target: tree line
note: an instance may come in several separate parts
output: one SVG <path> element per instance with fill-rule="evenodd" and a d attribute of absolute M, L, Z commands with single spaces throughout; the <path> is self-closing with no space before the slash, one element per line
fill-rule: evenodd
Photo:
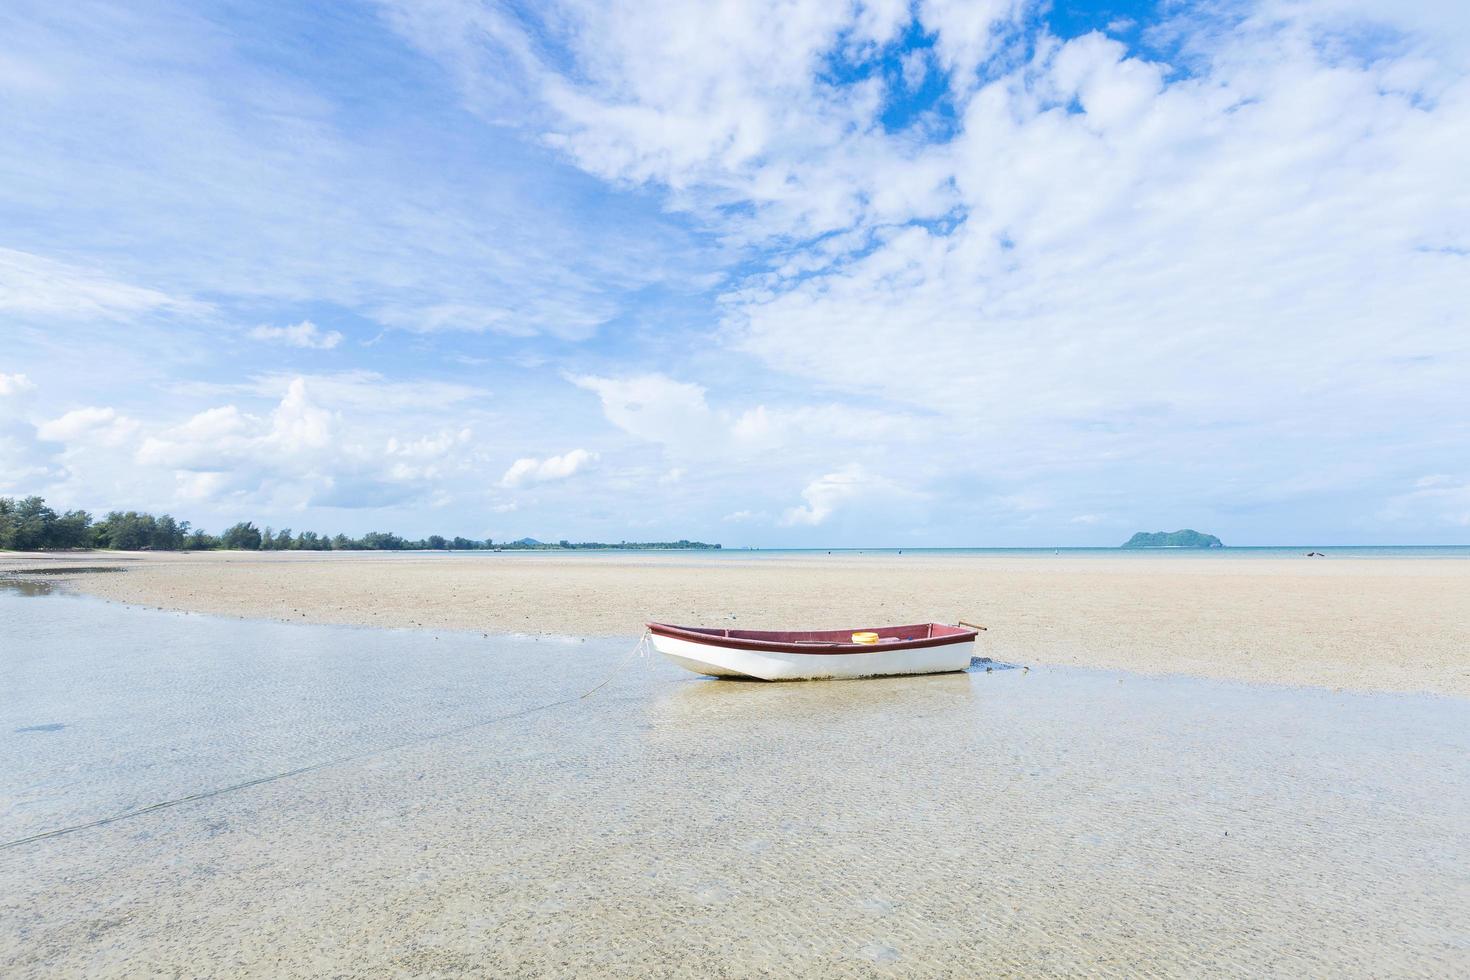
<path fill-rule="evenodd" d="M 111 511 L 98 521 L 84 509 L 56 513 L 39 495 L 19 499 L 0 497 L 0 550 L 21 551 L 73 549 L 152 550 L 169 551 L 226 549 L 231 550 L 331 551 L 352 550 L 502 550 L 613 549 L 636 550 L 667 549 L 720 549 L 720 545 L 684 540 L 674 542 L 602 543 L 561 541 L 554 545 L 528 539 L 497 544 L 490 539 L 447 538 L 437 534 L 413 541 L 390 532 L 368 532 L 360 537 L 258 527 L 252 522 L 240 522 L 215 535 L 165 514 L 160 516 L 134 511 Z"/>
<path fill-rule="evenodd" d="M 289 528 L 260 528 L 251 522 L 240 522 L 216 535 L 165 514 L 160 516 L 134 511 L 112 511 L 98 521 L 84 509 L 57 513 L 39 496 L 17 499 L 0 497 L 0 550 L 26 551 L 62 549 L 161 550 L 304 550 L 308 551 L 437 549 L 442 550 L 482 550 L 496 547 L 492 541 L 433 535 L 414 541 L 389 532 L 371 532 L 355 538 L 340 533 L 332 535 L 310 531 L 295 533 Z"/>

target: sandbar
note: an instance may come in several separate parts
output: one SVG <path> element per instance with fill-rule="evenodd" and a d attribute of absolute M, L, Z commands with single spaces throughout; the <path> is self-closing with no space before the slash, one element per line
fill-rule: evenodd
<path fill-rule="evenodd" d="M 976 652 L 1005 662 L 1087 667 L 1364 691 L 1423 692 L 1470 698 L 1470 560 L 1405 558 L 1342 560 L 1171 555 L 1091 557 L 916 553 L 743 555 L 691 553 L 372 553 L 233 552 L 124 554 L 94 552 L 39 556 L 0 554 L 0 572 L 117 566 L 126 572 L 59 575 L 72 588 L 117 602 L 181 611 L 292 622 L 575 636 L 636 636 L 645 620 L 752 628 L 841 628 L 893 623 L 966 620 L 989 626 Z"/>

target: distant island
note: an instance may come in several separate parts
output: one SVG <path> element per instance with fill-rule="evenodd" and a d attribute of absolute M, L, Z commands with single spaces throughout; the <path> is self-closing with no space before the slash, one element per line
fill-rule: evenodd
<path fill-rule="evenodd" d="M 215 535 L 165 514 L 160 516 L 132 511 L 112 511 L 99 521 L 84 509 L 57 513 L 39 496 L 19 499 L 0 497 L 0 550 L 22 551 L 96 549 L 128 551 L 267 550 L 328 551 L 361 550 L 720 550 L 721 545 L 683 539 L 666 542 L 570 542 L 544 543 L 528 537 L 509 543 L 436 535 L 414 540 L 389 532 L 371 531 L 359 537 L 304 531 L 294 534 L 291 528 L 259 528 L 251 522 L 240 522 Z"/>
<path fill-rule="evenodd" d="M 1181 548 L 1201 549 L 1225 547 L 1220 539 L 1213 535 L 1201 533 L 1191 529 L 1185 529 L 1172 532 L 1137 532 L 1120 547 L 1127 549 Z"/>

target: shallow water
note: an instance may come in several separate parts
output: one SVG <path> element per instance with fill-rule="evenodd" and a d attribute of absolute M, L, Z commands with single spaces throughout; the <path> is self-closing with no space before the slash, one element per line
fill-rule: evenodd
<path fill-rule="evenodd" d="M 74 596 L 0 591 L 0 845 L 219 789 L 219 794 L 0 850 L 0 974 L 379 974 L 387 972 L 578 975 L 969 975 L 1010 971 L 1089 974 L 1465 975 L 1470 956 L 1470 702 L 1447 698 L 1363 695 L 1055 669 L 782 685 L 706 681 L 657 660 L 635 660 L 590 699 L 575 700 L 620 663 L 633 640 L 574 642 L 243 622 L 128 608 Z M 304 772 L 231 790 L 232 786 L 311 766 Z"/>
<path fill-rule="evenodd" d="M 0 574 L 0 595 L 10 594 L 24 596 L 36 596 L 49 594 L 54 591 L 53 584 L 44 580 L 37 580 L 22 578 L 11 578 Z"/>

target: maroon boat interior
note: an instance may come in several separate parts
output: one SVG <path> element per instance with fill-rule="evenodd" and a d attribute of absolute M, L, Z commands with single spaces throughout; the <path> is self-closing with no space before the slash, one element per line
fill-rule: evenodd
<path fill-rule="evenodd" d="M 682 639 L 695 643 L 741 649 L 814 654 L 849 653 L 866 653 L 937 646 L 970 641 L 978 634 L 975 630 L 946 624 L 934 623 L 813 631 L 769 631 L 678 626 L 649 622 L 646 627 L 654 634 Z M 852 643 L 851 634 L 864 631 L 876 633 L 880 641 L 875 644 Z"/>

